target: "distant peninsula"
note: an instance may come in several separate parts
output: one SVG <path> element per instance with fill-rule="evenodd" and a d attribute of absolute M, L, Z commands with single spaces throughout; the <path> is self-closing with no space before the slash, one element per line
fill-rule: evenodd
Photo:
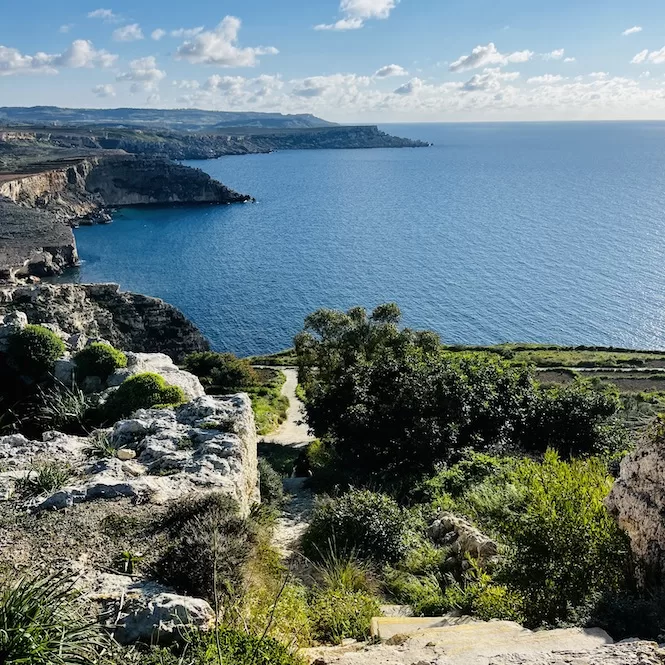
<path fill-rule="evenodd" d="M 250 202 L 253 197 L 229 189 L 200 170 L 181 165 L 173 160 L 204 159 L 296 149 L 350 149 L 428 147 L 429 143 L 391 136 L 372 125 L 347 126 L 331 123 L 309 114 L 239 113 L 192 110 L 116 109 L 67 109 L 55 107 L 1 107 L 0 112 L 0 282 L 56 275 L 79 261 L 71 226 L 112 220 L 108 210 L 119 206 L 194 204 L 224 204 Z"/>

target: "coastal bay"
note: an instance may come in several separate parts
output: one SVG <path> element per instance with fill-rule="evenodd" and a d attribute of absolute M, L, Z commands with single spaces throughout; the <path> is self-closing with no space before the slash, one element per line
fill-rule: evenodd
<path fill-rule="evenodd" d="M 509 341 L 664 348 L 665 277 L 662 272 L 665 198 L 664 170 L 665 123 L 560 123 L 382 126 L 389 133 L 435 143 L 426 150 L 292 151 L 190 162 L 236 190 L 253 194 L 258 202 L 251 205 L 195 208 L 124 209 L 110 226 L 82 228 L 75 231 L 83 264 L 74 279 L 85 281 L 120 281 L 122 288 L 161 297 L 183 310 L 210 338 L 215 348 L 245 355 L 275 351 L 290 345 L 306 314 L 321 306 L 346 308 L 361 303 L 368 306 L 387 300 L 399 301 L 409 326 L 436 329 L 447 342 L 486 344 Z"/>

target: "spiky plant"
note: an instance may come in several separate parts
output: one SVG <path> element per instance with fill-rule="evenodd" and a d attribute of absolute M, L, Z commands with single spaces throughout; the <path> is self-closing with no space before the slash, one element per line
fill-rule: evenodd
<path fill-rule="evenodd" d="M 97 647 L 101 644 L 101 637 L 94 625 L 83 618 L 75 604 L 76 595 L 72 578 L 65 573 L 59 572 L 45 577 L 23 577 L 15 583 L 0 582 L 0 663 L 7 665 L 77 665 L 96 661 Z"/>
<path fill-rule="evenodd" d="M 20 494 L 25 497 L 33 497 L 54 492 L 62 488 L 69 481 L 72 476 L 72 468 L 67 464 L 56 461 L 49 461 L 37 466 L 31 471 L 26 474 L 17 484 L 17 489 Z"/>

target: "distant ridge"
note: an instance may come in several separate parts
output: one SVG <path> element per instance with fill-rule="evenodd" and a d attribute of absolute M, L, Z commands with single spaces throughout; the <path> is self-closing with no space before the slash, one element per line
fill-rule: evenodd
<path fill-rule="evenodd" d="M 279 113 L 211 111 L 193 109 L 148 109 L 128 108 L 106 109 L 74 109 L 51 106 L 37 106 L 33 107 L 0 107 L 0 123 L 19 125 L 42 124 L 46 126 L 89 125 L 136 128 L 157 126 L 163 128 L 185 131 L 200 131 L 231 127 L 245 127 L 273 129 L 307 129 L 336 126 L 336 123 L 329 122 L 310 114 L 299 114 L 287 115 Z"/>

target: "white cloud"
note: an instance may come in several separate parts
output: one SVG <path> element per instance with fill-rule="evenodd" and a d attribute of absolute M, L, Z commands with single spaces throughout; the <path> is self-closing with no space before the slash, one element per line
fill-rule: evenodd
<path fill-rule="evenodd" d="M 64 24 L 59 27 L 59 33 L 64 34 L 65 34 L 69 33 L 74 24 Z"/>
<path fill-rule="evenodd" d="M 485 46 L 479 45 L 472 50 L 471 54 L 462 56 L 448 67 L 451 72 L 460 72 L 483 67 L 490 65 L 497 65 L 502 66 L 511 63 L 521 63 L 529 61 L 535 54 L 531 51 L 527 50 L 515 52 L 508 54 L 503 54 L 498 51 L 494 43 L 490 43 Z"/>
<path fill-rule="evenodd" d="M 273 47 L 238 47 L 238 35 L 241 25 L 240 19 L 232 16 L 226 16 L 214 30 L 201 32 L 190 41 L 186 41 L 176 50 L 176 57 L 194 64 L 206 64 L 224 67 L 251 67 L 258 64 L 258 56 L 278 54 L 278 50 Z"/>
<path fill-rule="evenodd" d="M 152 106 L 158 104 L 161 100 L 161 99 L 160 95 L 155 93 L 156 94 L 152 94 L 148 97 L 146 101 L 146 105 Z"/>
<path fill-rule="evenodd" d="M 641 64 L 645 62 L 649 62 L 655 64 L 661 64 L 665 62 L 665 46 L 659 50 L 649 52 L 647 48 L 635 55 L 631 61 L 631 64 Z"/>
<path fill-rule="evenodd" d="M 476 74 L 468 81 L 463 85 L 462 89 L 467 92 L 486 91 L 497 91 L 501 88 L 501 84 L 506 81 L 514 81 L 521 75 L 517 72 L 503 72 L 498 68 L 487 68 L 480 74 Z"/>
<path fill-rule="evenodd" d="M 106 67 L 112 66 L 118 56 L 111 54 L 104 50 L 97 50 L 89 40 L 76 40 L 62 54 L 47 54 L 40 51 L 34 55 L 24 55 L 16 49 L 0 45 L 0 76 L 25 73 L 42 74 L 58 74 L 58 68 L 83 68 Z"/>
<path fill-rule="evenodd" d="M 158 68 L 154 55 L 133 60 L 129 63 L 129 71 L 116 75 L 116 81 L 131 81 L 133 84 L 130 89 L 133 92 L 138 92 L 142 90 L 154 90 L 162 79 L 166 78 L 166 73 Z"/>
<path fill-rule="evenodd" d="M 403 76 L 408 76 L 408 71 L 402 67 L 396 64 L 392 64 L 379 68 L 374 74 L 374 78 L 383 78 Z"/>
<path fill-rule="evenodd" d="M 175 29 L 170 32 L 170 36 L 178 38 L 183 38 L 188 39 L 193 37 L 199 34 L 204 31 L 204 26 L 199 26 L 197 27 L 188 29 L 184 28 Z"/>
<path fill-rule="evenodd" d="M 97 19 L 101 19 L 107 22 L 114 22 L 120 19 L 112 10 L 101 8 L 90 12 L 87 15 L 88 18 Z"/>
<path fill-rule="evenodd" d="M 371 81 L 370 77 L 359 76 L 355 74 L 334 74 L 336 75 L 310 77 L 305 79 L 293 81 L 294 85 L 291 94 L 297 97 L 310 98 L 315 98 L 334 95 L 337 96 L 342 90 L 346 95 L 353 96 L 359 93 L 360 88 L 365 88 L 370 85 Z"/>
<path fill-rule="evenodd" d="M 92 91 L 95 95 L 101 98 L 115 97 L 115 90 L 112 85 L 108 84 L 101 84 L 94 87 Z"/>
<path fill-rule="evenodd" d="M 144 36 L 139 24 L 135 23 L 118 28 L 112 32 L 112 36 L 113 40 L 125 42 L 143 40 Z"/>
<path fill-rule="evenodd" d="M 180 89 L 195 90 L 200 88 L 200 83 L 195 80 L 173 80 L 172 85 L 176 88 Z"/>
<path fill-rule="evenodd" d="M 394 94 L 399 95 L 410 95 L 414 94 L 424 86 L 423 81 L 416 77 L 394 90 Z"/>
<path fill-rule="evenodd" d="M 634 26 L 632 27 L 627 29 L 622 32 L 622 36 L 627 36 L 641 32 L 644 29 L 640 26 Z"/>
<path fill-rule="evenodd" d="M 526 82 L 529 84 L 551 84 L 560 82 L 566 80 L 566 78 L 560 75 L 544 74 L 546 75 L 537 76 L 529 78 Z"/>
<path fill-rule="evenodd" d="M 567 57 L 562 61 L 565 63 L 572 63 L 576 62 L 576 58 L 574 57 Z"/>
<path fill-rule="evenodd" d="M 314 27 L 315 30 L 333 30 L 337 31 L 352 30 L 356 30 L 364 27 L 366 21 L 370 19 L 387 19 L 392 11 L 400 0 L 341 0 L 339 10 L 344 15 L 342 19 L 330 24 L 319 24 Z"/>
<path fill-rule="evenodd" d="M 166 31 L 160 28 L 156 28 L 158 29 L 153 30 L 151 34 L 151 38 L 156 41 L 158 41 L 162 39 L 167 33 Z"/>
<path fill-rule="evenodd" d="M 547 53 L 542 54 L 543 59 L 548 60 L 560 60 L 564 57 L 565 51 L 564 49 L 557 49 Z"/>

